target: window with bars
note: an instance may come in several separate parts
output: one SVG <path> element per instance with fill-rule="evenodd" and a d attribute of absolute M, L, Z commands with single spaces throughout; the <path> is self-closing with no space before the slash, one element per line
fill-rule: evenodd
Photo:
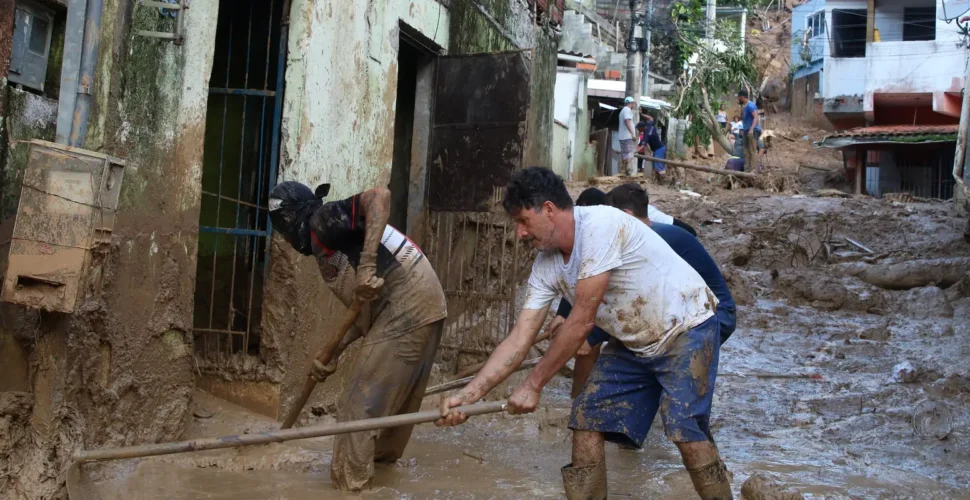
<path fill-rule="evenodd" d="M 808 16 L 806 23 L 806 32 L 809 39 L 826 34 L 825 33 L 825 11 L 819 11 Z"/>

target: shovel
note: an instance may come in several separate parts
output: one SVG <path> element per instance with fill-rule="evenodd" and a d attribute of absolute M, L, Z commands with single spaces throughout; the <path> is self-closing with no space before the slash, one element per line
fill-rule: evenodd
<path fill-rule="evenodd" d="M 315 359 L 325 367 L 331 360 L 335 350 L 346 333 L 353 325 L 356 321 L 361 311 L 361 304 L 359 300 L 354 300 L 343 321 L 335 333 L 318 353 Z M 308 374 L 301 393 L 287 415 L 280 429 L 290 429 L 294 424 L 318 382 L 311 374 Z"/>

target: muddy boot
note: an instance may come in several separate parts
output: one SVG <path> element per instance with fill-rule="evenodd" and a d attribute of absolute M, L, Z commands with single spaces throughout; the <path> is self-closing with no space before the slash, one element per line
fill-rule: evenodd
<path fill-rule="evenodd" d="M 605 461 L 598 464 L 580 467 L 573 467 L 571 463 L 561 469 L 562 477 L 567 500 L 605 500 L 607 496 L 607 479 Z"/>
<path fill-rule="evenodd" d="M 695 489 L 702 500 L 729 500 L 733 499 L 727 469 L 723 461 L 719 460 L 706 466 L 701 467 L 697 469 L 687 469 Z"/>

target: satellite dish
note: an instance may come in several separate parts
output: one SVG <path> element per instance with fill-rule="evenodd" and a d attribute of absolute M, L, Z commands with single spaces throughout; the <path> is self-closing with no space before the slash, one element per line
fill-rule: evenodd
<path fill-rule="evenodd" d="M 970 0 L 946 0 L 942 2 L 942 9 L 937 10 L 939 19 L 948 22 L 953 21 L 969 11 L 970 11 Z"/>

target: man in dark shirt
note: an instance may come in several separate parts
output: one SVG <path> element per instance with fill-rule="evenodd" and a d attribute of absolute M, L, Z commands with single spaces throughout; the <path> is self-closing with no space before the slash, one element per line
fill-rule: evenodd
<path fill-rule="evenodd" d="M 645 129 L 643 135 L 643 141 L 650 150 L 649 155 L 659 159 L 665 159 L 665 145 L 660 137 L 659 131 L 654 124 L 653 116 L 645 115 Z M 665 164 L 657 161 L 653 162 L 653 169 L 658 176 L 665 175 Z"/>
<path fill-rule="evenodd" d="M 446 310 L 445 297 L 436 275 L 421 250 L 401 232 L 387 224 L 390 194 L 387 189 L 371 189 L 340 201 L 322 203 L 330 185 L 321 185 L 315 192 L 298 182 L 283 182 L 272 189 L 269 198 L 269 209 L 274 231 L 278 232 L 301 254 L 315 257 L 325 283 L 344 305 L 349 306 L 355 300 L 369 302 L 357 324 L 349 330 L 340 343 L 329 366 L 314 365 L 313 374 L 319 381 L 335 371 L 336 361 L 349 344 L 365 336 L 350 379 L 339 400 L 336 417 L 338 422 L 395 415 L 419 410 L 441 336 Z M 390 429 L 338 435 L 335 439 L 331 471 L 332 482 L 337 489 L 356 491 L 367 487 L 374 472 L 374 462 L 393 462 L 400 458 L 409 439 L 413 425 Z"/>

